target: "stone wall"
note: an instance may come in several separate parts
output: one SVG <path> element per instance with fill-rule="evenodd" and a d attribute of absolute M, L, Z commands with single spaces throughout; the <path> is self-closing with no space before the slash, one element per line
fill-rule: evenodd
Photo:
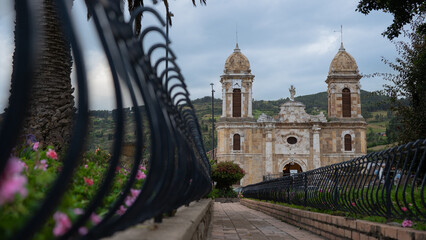
<path fill-rule="evenodd" d="M 372 222 L 346 218 L 344 217 L 306 211 L 292 208 L 270 203 L 257 201 L 246 199 L 241 199 L 240 203 L 245 206 L 260 211 L 277 218 L 283 221 L 322 236 L 328 239 L 341 239 L 368 240 L 372 239 L 401 240 L 409 240 L 426 239 L 426 231 L 419 231 L 409 228 L 405 228 Z"/>
<path fill-rule="evenodd" d="M 106 240 L 162 240 L 166 239 L 181 240 L 198 240 L 207 239 L 208 230 L 212 217 L 213 200 L 209 199 L 203 199 L 197 202 L 193 202 L 187 207 L 183 206 L 178 209 L 175 215 L 176 216 L 164 218 L 162 223 L 155 223 L 151 220 L 127 229 L 121 232 L 117 232 L 113 236 L 103 239 Z"/>

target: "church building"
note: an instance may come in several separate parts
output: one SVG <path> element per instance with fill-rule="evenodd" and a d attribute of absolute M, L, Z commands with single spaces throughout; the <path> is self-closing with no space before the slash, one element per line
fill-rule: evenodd
<path fill-rule="evenodd" d="M 263 114 L 256 120 L 252 114 L 252 96 L 254 76 L 251 71 L 249 60 L 241 52 L 237 44 L 233 52 L 226 60 L 223 74 L 220 81 L 222 85 L 222 115 L 216 126 L 218 137 L 217 153 L 216 157 L 218 162 L 225 161 L 231 161 L 236 163 L 247 172 L 240 184 L 244 186 L 262 181 L 264 176 L 303 172 L 335 163 L 346 161 L 365 154 L 367 150 L 366 137 L 366 122 L 361 114 L 360 85 L 359 81 L 361 77 L 355 60 L 344 48 L 342 43 L 340 48 L 331 63 L 326 81 L 328 97 L 328 118 L 323 113 L 312 115 L 306 113 L 304 104 L 294 100 L 295 89 L 292 85 L 290 89 L 290 100 L 281 105 L 279 115 L 274 117 Z"/>

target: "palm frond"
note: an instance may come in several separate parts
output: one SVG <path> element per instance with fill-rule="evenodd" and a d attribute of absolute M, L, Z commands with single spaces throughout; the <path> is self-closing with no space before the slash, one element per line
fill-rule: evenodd
<path fill-rule="evenodd" d="M 170 26 L 172 26 L 171 16 L 173 16 L 173 15 L 169 10 L 169 5 L 167 0 L 163 0 L 163 1 L 166 11 L 167 24 Z"/>
<path fill-rule="evenodd" d="M 201 5 L 204 5 L 202 4 L 206 5 L 206 1 L 208 0 L 199 0 Z M 193 6 L 196 6 L 196 4 L 195 0 L 192 0 Z"/>

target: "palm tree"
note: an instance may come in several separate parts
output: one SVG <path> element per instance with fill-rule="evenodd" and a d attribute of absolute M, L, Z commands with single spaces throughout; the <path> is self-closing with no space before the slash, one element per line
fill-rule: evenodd
<path fill-rule="evenodd" d="M 39 10 L 41 15 L 39 19 L 41 49 L 39 58 L 37 60 L 38 65 L 32 87 L 30 106 L 27 110 L 27 116 L 22 131 L 23 134 L 31 134 L 35 135 L 37 140 L 42 142 L 46 145 L 52 145 L 61 150 L 69 141 L 72 128 L 73 118 L 75 113 L 73 91 L 71 80 L 72 59 L 70 45 L 62 31 L 54 0 L 43 0 Z M 138 7 L 144 5 L 144 0 L 128 0 L 129 11 L 132 11 Z M 171 26 L 171 16 L 167 0 L 163 0 L 164 5 L 167 13 L 168 22 Z M 135 33 L 139 34 L 141 27 L 141 15 L 139 15 L 136 22 Z M 13 62 L 16 62 L 16 47 L 13 56 Z M 16 21 L 15 28 L 19 28 L 19 21 Z M 200 0 L 200 4 L 205 4 L 207 0 Z M 18 36 L 15 33 L 15 47 Z M 12 73 L 15 74 L 15 66 Z M 195 0 L 192 0 L 195 7 Z"/>
<path fill-rule="evenodd" d="M 23 134 L 32 134 L 36 136 L 37 140 L 56 147 L 61 147 L 69 140 L 74 112 L 74 98 L 72 95 L 73 91 L 70 79 L 72 60 L 70 50 L 70 45 L 62 33 L 59 19 L 54 5 L 54 1 L 48 0 L 43 0 L 38 10 L 43 17 L 38 19 L 40 48 L 35 75 L 33 80 L 29 107 L 27 110 L 27 116 L 22 131 Z M 13 62 L 16 62 L 16 47 L 13 56 Z M 16 20 L 15 28 L 19 28 L 20 21 Z M 15 47 L 19 36 L 15 35 Z M 12 75 L 16 74 L 14 65 Z M 15 2 L 15 9 L 19 3 Z M 12 84 L 12 87 L 20 87 Z"/>

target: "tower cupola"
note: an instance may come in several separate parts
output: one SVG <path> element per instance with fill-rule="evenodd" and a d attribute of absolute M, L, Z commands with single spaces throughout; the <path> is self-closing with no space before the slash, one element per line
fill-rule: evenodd
<path fill-rule="evenodd" d="M 253 118 L 252 113 L 252 84 L 255 76 L 251 74 L 250 63 L 248 59 L 241 51 L 237 43 L 235 48 L 231 55 L 225 60 L 224 73 L 221 77 L 223 106 L 222 107 L 222 117 L 227 118 Z"/>
<path fill-rule="evenodd" d="M 365 121 L 362 117 L 361 112 L 360 85 L 359 81 L 362 77 L 359 73 L 357 64 L 353 56 L 347 52 L 346 52 L 342 42 L 340 48 L 330 64 L 328 75 L 326 81 L 328 85 L 328 116 L 330 120 L 347 120 L 352 121 L 356 120 Z"/>

